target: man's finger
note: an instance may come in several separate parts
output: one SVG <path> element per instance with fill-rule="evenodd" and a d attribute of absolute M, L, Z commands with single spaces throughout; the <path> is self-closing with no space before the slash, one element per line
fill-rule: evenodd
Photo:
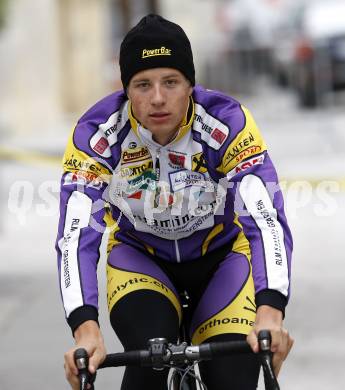
<path fill-rule="evenodd" d="M 253 352 L 258 352 L 259 348 L 257 337 L 257 336 L 254 330 L 252 331 L 251 331 L 247 337 L 247 341 L 251 348 L 252 348 Z"/>
<path fill-rule="evenodd" d="M 277 378 L 278 376 L 282 366 L 283 362 L 284 361 L 280 360 L 277 362 L 273 363 L 274 371 L 274 372 L 276 376 Z"/>
<path fill-rule="evenodd" d="M 78 377 L 71 372 L 67 367 L 65 370 L 65 372 L 66 378 L 73 388 L 74 389 L 79 389 L 79 381 Z"/>
<path fill-rule="evenodd" d="M 294 344 L 294 340 L 289 334 L 288 345 L 288 353 L 289 353 Z"/>
<path fill-rule="evenodd" d="M 65 359 L 65 362 L 68 367 L 73 373 L 75 375 L 79 374 L 78 373 L 78 369 L 75 363 L 74 358 L 74 350 L 76 349 L 74 349 L 69 351 L 64 355 Z"/>
<path fill-rule="evenodd" d="M 103 352 L 98 349 L 96 349 L 96 350 L 92 356 L 90 357 L 89 364 L 89 371 L 93 374 L 94 374 L 99 366 L 103 361 L 105 357 Z"/>
<path fill-rule="evenodd" d="M 271 330 L 271 351 L 273 352 L 277 352 L 279 349 L 281 345 L 283 338 L 281 329 L 277 330 Z"/>
<path fill-rule="evenodd" d="M 275 374 L 278 376 L 279 373 L 283 363 L 287 357 L 293 345 L 294 341 L 290 336 L 287 330 L 283 328 L 281 333 L 282 335 L 281 343 L 276 351 L 273 356 L 273 363 Z"/>
<path fill-rule="evenodd" d="M 293 344 L 293 340 L 286 329 L 283 329 L 282 334 L 282 342 L 280 346 L 279 351 L 282 356 L 283 360 L 285 360 L 291 349 Z"/>

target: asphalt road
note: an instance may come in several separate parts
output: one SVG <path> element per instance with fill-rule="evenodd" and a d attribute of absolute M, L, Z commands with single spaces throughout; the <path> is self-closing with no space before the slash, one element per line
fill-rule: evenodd
<path fill-rule="evenodd" d="M 292 297 L 286 315 L 286 325 L 296 340 L 295 345 L 281 375 L 280 381 L 283 390 L 304 390 L 308 388 L 315 390 L 340 390 L 345 388 L 345 345 L 343 335 L 345 285 L 344 281 L 345 269 L 344 261 L 345 241 L 343 237 L 345 214 L 345 193 L 341 181 L 344 170 L 345 118 L 343 106 L 339 105 L 314 112 L 299 110 L 289 94 L 267 89 L 258 96 L 245 99 L 245 103 L 252 111 L 264 134 L 281 177 L 290 181 L 285 190 L 287 212 L 295 240 L 293 274 Z M 65 321 L 59 295 L 54 247 L 57 219 L 57 183 L 60 170 L 55 166 L 36 165 L 2 162 L 0 168 L 1 190 L 0 269 L 0 390 L 68 389 L 63 373 L 63 354 L 72 344 L 72 338 Z M 104 275 L 104 260 L 99 267 L 101 314 L 101 324 L 109 351 L 117 351 L 121 348 L 107 322 Z M 121 368 L 100 372 L 97 382 L 99 389 L 120 388 Z M 18 181 L 25 182 L 26 195 L 15 198 Z M 330 178 L 332 183 L 325 185 L 320 179 Z"/>

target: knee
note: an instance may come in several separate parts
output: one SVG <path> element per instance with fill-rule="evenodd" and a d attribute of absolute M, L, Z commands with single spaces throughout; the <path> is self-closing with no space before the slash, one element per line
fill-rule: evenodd
<path fill-rule="evenodd" d="M 149 290 L 140 290 L 130 293 L 119 300 L 112 309 L 110 315 L 110 321 L 113 328 L 121 342 L 126 350 L 133 349 L 141 349 L 147 347 L 147 343 L 150 338 L 162 337 L 167 338 L 169 342 L 176 342 L 179 330 L 179 321 L 178 314 L 174 306 L 165 296 L 157 292 Z"/>

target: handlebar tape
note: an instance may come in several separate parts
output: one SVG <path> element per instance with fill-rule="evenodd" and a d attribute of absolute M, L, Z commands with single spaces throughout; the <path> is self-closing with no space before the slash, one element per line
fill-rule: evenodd
<path fill-rule="evenodd" d="M 200 352 L 200 358 L 204 360 L 209 360 L 218 357 L 226 356 L 234 354 L 247 353 L 253 353 L 249 345 L 246 341 L 234 341 L 228 342 L 216 342 L 201 344 L 199 352 Z"/>
<path fill-rule="evenodd" d="M 152 364 L 151 357 L 149 351 L 141 350 L 133 351 L 111 354 L 107 355 L 105 361 L 98 367 L 101 368 L 113 367 L 126 366 L 144 366 Z"/>

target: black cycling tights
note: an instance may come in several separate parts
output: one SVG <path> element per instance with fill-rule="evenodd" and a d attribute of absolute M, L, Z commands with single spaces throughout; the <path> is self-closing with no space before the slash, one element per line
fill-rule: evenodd
<path fill-rule="evenodd" d="M 142 290 L 126 295 L 116 304 L 111 312 L 110 318 L 112 326 L 120 340 L 126 350 L 147 348 L 147 342 L 149 338 L 162 337 L 167 338 L 169 342 L 176 343 L 179 329 L 177 311 L 165 296 L 150 290 Z M 206 385 L 208 390 L 256 390 L 259 373 L 259 362 L 255 355 L 239 355 L 207 362 L 203 362 L 199 364 L 202 379 Z M 121 390 L 166 390 L 168 370 L 156 371 L 151 368 L 127 367 L 124 374 Z M 245 336 L 237 334 L 223 334 L 206 341 L 215 340 L 219 341 L 228 340 L 243 340 Z"/>

